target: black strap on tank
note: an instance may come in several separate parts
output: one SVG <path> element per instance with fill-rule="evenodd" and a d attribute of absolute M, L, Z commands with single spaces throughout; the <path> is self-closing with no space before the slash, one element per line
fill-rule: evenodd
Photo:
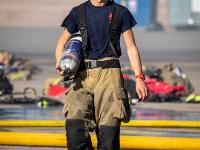
<path fill-rule="evenodd" d="M 79 7 L 79 12 L 80 18 L 79 27 L 81 34 L 82 38 L 82 42 L 83 52 L 84 58 L 88 58 L 87 46 L 88 44 L 88 33 L 86 23 L 86 8 L 85 3 L 82 3 Z"/>

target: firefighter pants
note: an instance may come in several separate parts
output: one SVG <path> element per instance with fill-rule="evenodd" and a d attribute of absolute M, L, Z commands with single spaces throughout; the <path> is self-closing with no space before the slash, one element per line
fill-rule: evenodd
<path fill-rule="evenodd" d="M 74 83 L 70 86 L 69 90 L 66 95 L 63 111 L 66 118 L 66 125 L 67 145 L 69 150 L 92 150 L 93 148 L 91 144 L 90 136 L 89 132 L 95 130 L 97 135 L 98 143 L 98 150 L 120 150 L 119 142 L 120 126 L 121 121 L 128 122 L 130 118 L 130 108 L 127 94 L 124 88 L 123 80 L 120 68 L 105 68 L 97 67 L 99 68 L 89 69 L 79 72 L 77 77 Z"/>

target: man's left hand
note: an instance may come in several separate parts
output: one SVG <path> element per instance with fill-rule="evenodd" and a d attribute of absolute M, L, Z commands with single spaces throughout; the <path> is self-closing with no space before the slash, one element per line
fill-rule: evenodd
<path fill-rule="evenodd" d="M 148 95 L 148 89 L 146 85 L 142 79 L 136 79 L 136 91 L 140 100 L 144 101 L 145 99 Z"/>

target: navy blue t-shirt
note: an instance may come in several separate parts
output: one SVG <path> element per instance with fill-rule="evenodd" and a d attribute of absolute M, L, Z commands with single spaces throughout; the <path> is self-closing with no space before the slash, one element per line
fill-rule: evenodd
<path fill-rule="evenodd" d="M 86 1 L 86 24 L 88 31 L 89 42 L 88 43 L 88 58 L 91 59 L 100 59 L 106 57 L 112 56 L 111 52 L 107 50 L 106 51 L 107 44 L 107 40 L 110 23 L 111 22 L 110 15 L 112 14 L 112 10 L 111 3 L 108 2 L 107 4 L 101 7 L 97 7 L 93 5 L 90 1 Z M 79 11 L 78 7 L 74 7 L 70 12 L 61 25 L 61 26 L 66 28 L 70 34 L 73 34 L 79 31 Z M 134 18 L 130 12 L 127 8 L 123 7 L 122 11 L 120 13 L 119 19 L 120 27 L 118 32 L 119 36 L 124 32 L 130 29 L 137 24 Z M 120 48 L 120 38 L 116 45 L 119 50 Z M 117 53 L 120 57 L 121 51 Z"/>

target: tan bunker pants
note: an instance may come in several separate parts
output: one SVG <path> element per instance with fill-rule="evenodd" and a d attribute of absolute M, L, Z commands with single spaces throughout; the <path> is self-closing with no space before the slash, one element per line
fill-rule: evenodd
<path fill-rule="evenodd" d="M 120 68 L 103 68 L 99 67 L 97 68 L 89 69 L 79 72 L 77 77 L 74 83 L 70 87 L 66 97 L 63 110 L 66 118 L 66 131 L 68 139 L 68 148 L 72 150 L 79 149 L 81 150 L 86 149 L 93 149 L 90 140 L 89 131 L 95 130 L 97 132 L 98 144 L 98 149 L 119 150 L 119 129 L 121 121 L 129 121 L 130 117 L 130 109 L 126 91 L 124 90 L 123 80 Z"/>

